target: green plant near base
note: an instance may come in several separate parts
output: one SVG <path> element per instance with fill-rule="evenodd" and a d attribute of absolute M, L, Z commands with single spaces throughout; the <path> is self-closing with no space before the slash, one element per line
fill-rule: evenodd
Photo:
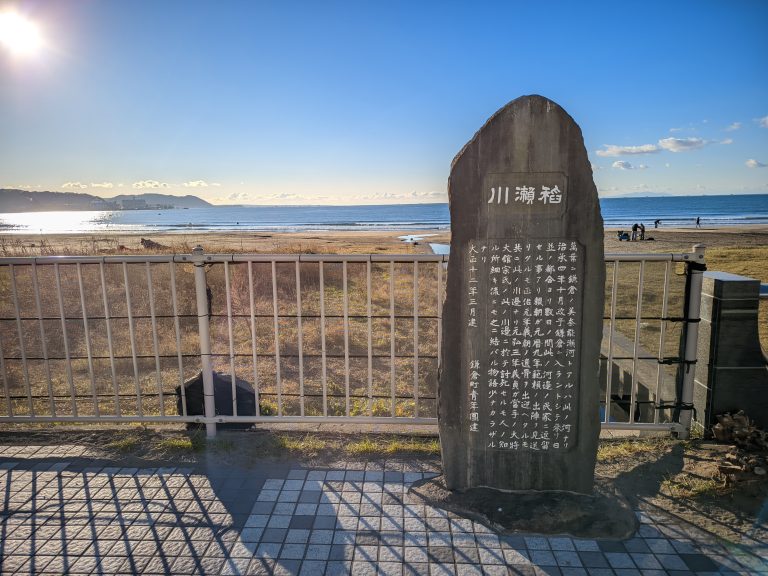
<path fill-rule="evenodd" d="M 348 454 L 357 456 L 366 455 L 383 454 L 390 455 L 400 453 L 415 453 L 439 455 L 440 449 L 439 441 L 435 438 L 416 438 L 388 437 L 382 438 L 366 436 L 360 440 L 347 444 L 344 449 Z"/>
<path fill-rule="evenodd" d="M 141 440 L 138 436 L 130 435 L 105 444 L 104 447 L 109 450 L 115 450 L 119 452 L 129 452 L 136 448 L 140 444 Z"/>
<path fill-rule="evenodd" d="M 284 449 L 294 452 L 299 452 L 308 456 L 315 455 L 320 451 L 326 448 L 327 444 L 325 440 L 309 434 L 305 436 L 301 437 L 282 435 L 277 436 L 279 446 Z"/>
<path fill-rule="evenodd" d="M 668 476 L 662 483 L 662 491 L 667 493 L 674 498 L 690 498 L 720 496 L 725 494 L 728 490 L 724 482 L 718 478 L 706 478 L 689 475 L 680 475 L 677 477 Z"/>

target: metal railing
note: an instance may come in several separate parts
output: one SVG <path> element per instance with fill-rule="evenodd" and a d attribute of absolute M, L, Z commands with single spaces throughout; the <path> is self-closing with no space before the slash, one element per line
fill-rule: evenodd
<path fill-rule="evenodd" d="M 0 258 L 0 422 L 106 421 L 193 422 L 205 423 L 211 436 L 219 422 L 334 422 L 435 424 L 446 255 L 212 255 L 198 247 L 191 255 Z M 606 314 L 603 347 L 603 427 L 686 431 L 690 417 L 688 408 L 695 357 L 700 277 L 694 269 L 704 262 L 703 248 L 687 254 L 607 254 Z M 200 374 L 203 401 L 194 410 L 183 383 Z M 673 264 L 686 262 L 686 287 L 675 286 Z M 227 401 L 214 402 L 222 376 L 214 372 L 227 373 Z M 242 395 L 250 395 L 256 408 L 246 414 L 239 408 Z M 672 326 L 682 326 L 679 345 L 670 345 Z M 677 365 L 685 367 L 675 376 L 666 373 Z M 654 379 L 645 364 L 654 361 Z"/>
<path fill-rule="evenodd" d="M 606 254 L 607 274 L 602 368 L 604 373 L 602 428 L 656 431 L 669 430 L 684 437 L 690 428 L 693 406 L 693 385 L 697 351 L 702 279 L 705 269 L 705 247 L 697 244 L 690 253 L 648 254 Z M 637 268 L 624 276 L 627 285 L 637 282 L 635 294 L 622 300 L 620 290 L 622 270 L 630 265 Z M 652 284 L 656 289 L 649 292 L 646 287 L 648 268 L 657 267 Z M 685 279 L 684 285 L 673 287 L 672 280 L 675 275 Z M 676 342 L 669 337 L 669 331 L 679 326 Z M 676 262 L 683 265 L 682 272 L 675 272 Z M 630 315 L 625 314 L 628 308 L 635 308 Z M 615 418 L 613 408 L 621 413 Z"/>

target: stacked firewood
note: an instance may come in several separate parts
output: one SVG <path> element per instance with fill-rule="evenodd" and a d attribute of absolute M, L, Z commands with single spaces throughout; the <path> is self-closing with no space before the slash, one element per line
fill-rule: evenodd
<path fill-rule="evenodd" d="M 727 482 L 731 483 L 752 482 L 766 479 L 766 474 L 768 470 L 768 433 L 758 428 L 754 424 L 743 411 L 732 414 L 725 414 L 717 416 L 718 423 L 712 427 L 712 432 L 718 441 L 734 444 L 718 465 L 718 469 L 726 478 Z"/>

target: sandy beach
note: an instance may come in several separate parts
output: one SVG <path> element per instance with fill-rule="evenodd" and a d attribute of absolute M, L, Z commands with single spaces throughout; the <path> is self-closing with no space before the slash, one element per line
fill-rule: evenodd
<path fill-rule="evenodd" d="M 431 253 L 430 243 L 450 243 L 450 230 L 410 231 L 343 231 L 287 233 L 249 232 L 170 233 L 147 234 L 122 234 L 0 235 L 0 256 L 35 255 L 42 251 L 48 254 L 85 254 L 167 252 L 186 253 L 199 243 L 207 252 L 218 253 L 239 252 L 272 253 Z M 615 229 L 605 229 L 605 252 L 689 252 L 694 244 L 704 244 L 708 249 L 768 247 L 768 226 L 734 227 L 715 228 L 647 228 L 645 241 L 618 241 Z M 141 238 L 148 238 L 164 247 L 157 250 L 148 250 L 141 245 Z M 417 236 L 417 242 L 404 242 L 400 236 Z"/>

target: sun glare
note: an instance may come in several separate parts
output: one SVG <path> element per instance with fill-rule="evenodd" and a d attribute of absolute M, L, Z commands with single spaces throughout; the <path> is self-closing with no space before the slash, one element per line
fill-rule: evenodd
<path fill-rule="evenodd" d="M 8 12 L 0 13 L 0 44 L 4 47 L 12 54 L 18 56 L 28 56 L 33 55 L 39 51 L 42 45 L 42 38 L 39 27 L 33 22 L 24 16 L 16 12 Z"/>

